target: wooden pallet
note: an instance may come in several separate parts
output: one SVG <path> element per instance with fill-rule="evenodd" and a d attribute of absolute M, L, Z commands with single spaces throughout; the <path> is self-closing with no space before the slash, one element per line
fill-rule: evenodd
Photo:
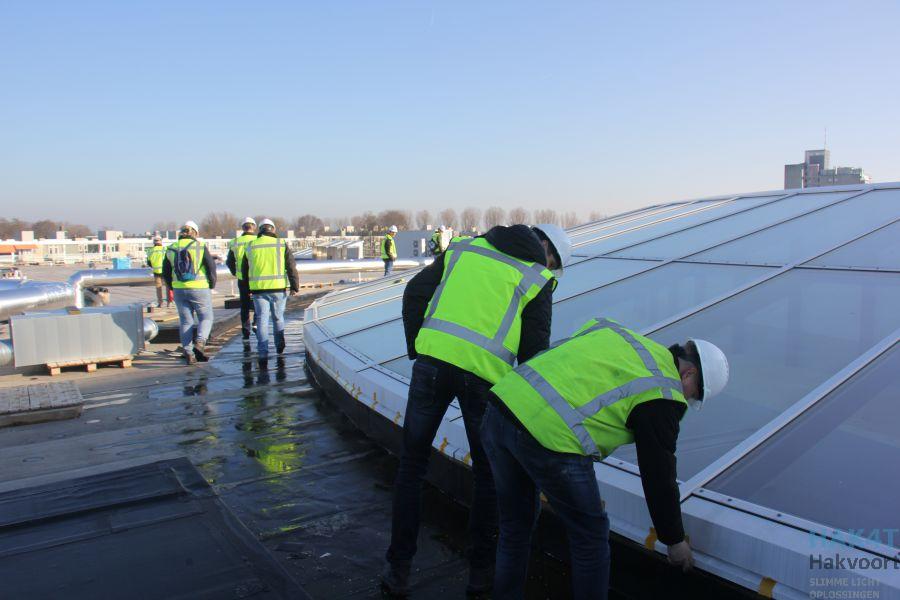
<path fill-rule="evenodd" d="M 122 368 L 128 368 L 132 366 L 133 355 L 108 357 L 93 359 L 85 359 L 73 361 L 47 363 L 46 368 L 51 376 L 60 375 L 63 368 L 70 367 L 84 367 L 86 372 L 90 373 L 97 370 L 98 365 L 116 365 Z"/>

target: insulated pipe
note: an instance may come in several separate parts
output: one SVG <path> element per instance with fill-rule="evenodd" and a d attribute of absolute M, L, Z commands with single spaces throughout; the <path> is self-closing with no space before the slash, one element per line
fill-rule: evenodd
<path fill-rule="evenodd" d="M 8 320 L 11 316 L 33 308 L 51 305 L 64 305 L 71 302 L 73 297 L 71 285 L 63 282 L 47 282 L 25 281 L 10 285 L 3 285 L 0 289 L 0 321 Z"/>

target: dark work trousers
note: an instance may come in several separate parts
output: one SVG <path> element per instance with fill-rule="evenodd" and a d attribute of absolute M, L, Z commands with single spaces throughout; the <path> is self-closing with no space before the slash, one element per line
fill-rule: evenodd
<path fill-rule="evenodd" d="M 247 340 L 251 337 L 252 331 L 252 326 L 256 321 L 255 310 L 252 324 L 250 318 L 250 313 L 253 308 L 253 303 L 247 281 L 238 279 L 238 286 L 240 302 L 240 312 L 242 336 L 243 340 Z"/>
<path fill-rule="evenodd" d="M 386 555 L 387 561 L 400 568 L 408 568 L 416 552 L 422 504 L 422 484 L 432 450 L 432 443 L 450 402 L 456 397 L 459 401 L 469 445 L 474 479 L 474 490 L 469 519 L 469 561 L 473 569 L 492 568 L 495 559 L 497 516 L 497 501 L 489 464 L 486 458 L 479 435 L 479 430 L 487 402 L 486 397 L 491 384 L 471 373 L 448 363 L 421 355 L 414 364 L 403 428 L 403 449 L 394 486 L 392 532 L 391 544 Z"/>
<path fill-rule="evenodd" d="M 482 435 L 494 476 L 499 509 L 499 537 L 494 585 L 492 595 L 495 600 L 518 599 L 523 598 L 529 560 L 531 537 L 541 509 L 540 492 L 544 494 L 566 529 L 571 559 L 572 598 L 576 600 L 606 600 L 610 568 L 609 521 L 602 504 L 592 458 L 587 456 L 554 452 L 544 447 L 522 426 L 496 406 L 490 404 L 483 419 Z"/>

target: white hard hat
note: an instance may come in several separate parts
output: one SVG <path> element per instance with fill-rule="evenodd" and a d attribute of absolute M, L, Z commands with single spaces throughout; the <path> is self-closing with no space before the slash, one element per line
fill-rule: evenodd
<path fill-rule="evenodd" d="M 533 227 L 540 231 L 547 237 L 560 260 L 560 265 L 557 271 L 557 275 L 562 275 L 564 267 L 568 265 L 571 259 L 572 249 L 571 241 L 568 235 L 563 228 L 555 224 L 538 224 Z"/>
<path fill-rule="evenodd" d="M 154 241 L 161 241 L 162 239 L 160 235 L 154 235 L 152 239 Z"/>
<path fill-rule="evenodd" d="M 256 225 L 256 221 L 251 217 L 248 216 L 242 221 L 241 226 L 249 224 Z"/>
<path fill-rule="evenodd" d="M 447 231 L 447 227 L 445 225 L 441 225 L 439 229 L 442 232 Z"/>
<path fill-rule="evenodd" d="M 272 227 L 275 228 L 275 225 L 273 221 L 267 218 L 260 221 L 259 225 L 260 227 L 267 226 L 267 225 Z"/>
<path fill-rule="evenodd" d="M 719 394 L 727 385 L 729 378 L 729 364 L 726 356 L 720 348 L 710 342 L 700 339 L 692 339 L 700 360 L 700 368 L 702 373 L 703 393 L 702 401 L 705 401 Z M 691 405 L 698 409 L 702 406 L 702 402 L 696 402 Z"/>
<path fill-rule="evenodd" d="M 392 233 L 397 233 L 398 231 L 398 229 L 396 225 L 392 225 L 389 230 Z"/>
<path fill-rule="evenodd" d="M 189 228 L 194 230 L 195 231 L 199 232 L 199 228 L 197 224 L 193 221 L 189 220 L 184 223 L 183 228 Z"/>

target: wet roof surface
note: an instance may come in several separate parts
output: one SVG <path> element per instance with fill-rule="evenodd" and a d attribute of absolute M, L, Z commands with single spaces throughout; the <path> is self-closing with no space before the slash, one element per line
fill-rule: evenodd
<path fill-rule="evenodd" d="M 73 474 L 88 467 L 113 468 L 124 461 L 151 461 L 184 453 L 225 503 L 313 597 L 380 597 L 376 582 L 390 530 L 390 485 L 396 465 L 393 458 L 362 435 L 309 385 L 303 370 L 304 355 L 300 321 L 289 318 L 285 358 L 269 362 L 269 373 L 259 373 L 253 354 L 244 354 L 238 339 L 226 344 L 211 362 L 199 368 L 177 367 L 126 372 L 120 376 L 95 379 L 86 376 L 78 382 L 86 403 L 81 419 L 0 429 L 0 470 L 4 475 L 1 491 L 22 486 L 24 478 L 37 483 L 52 475 Z M 464 597 L 465 562 L 462 551 L 465 511 L 429 488 L 414 581 L 414 596 Z"/>

